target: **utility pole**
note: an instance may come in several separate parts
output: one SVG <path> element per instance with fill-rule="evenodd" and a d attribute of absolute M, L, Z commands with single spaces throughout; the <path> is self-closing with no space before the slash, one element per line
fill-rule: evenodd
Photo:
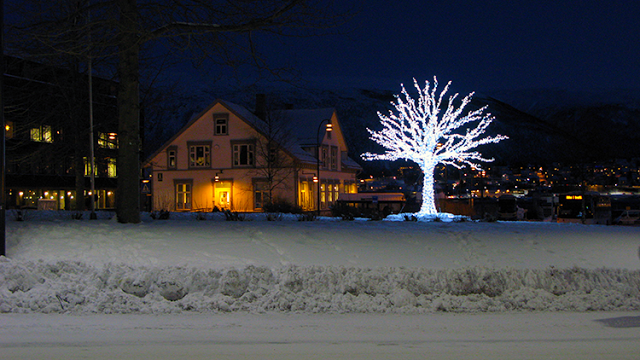
<path fill-rule="evenodd" d="M 0 141 L 0 256 L 6 256 L 6 243 L 5 204 L 6 200 L 5 187 L 5 136 L 6 134 L 4 112 L 3 83 L 5 71 L 4 44 L 4 4 L 3 0 L 0 0 L 0 122 L 2 126 Z"/>

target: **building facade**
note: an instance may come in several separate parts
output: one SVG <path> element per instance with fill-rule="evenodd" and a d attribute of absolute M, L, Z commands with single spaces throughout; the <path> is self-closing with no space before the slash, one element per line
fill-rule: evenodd
<path fill-rule="evenodd" d="M 116 100 L 117 82 L 93 77 L 94 153 L 95 194 L 91 193 L 90 179 L 91 169 L 88 75 L 61 67 L 50 66 L 5 55 L 4 98 L 6 150 L 6 205 L 8 209 L 15 208 L 62 210 L 78 210 L 88 208 L 90 196 L 94 197 L 98 209 L 115 208 L 117 140 L 117 105 Z"/>
<path fill-rule="evenodd" d="M 243 212 L 261 212 L 268 203 L 281 202 L 299 206 L 303 211 L 328 211 L 340 194 L 357 192 L 356 173 L 361 170 L 360 166 L 347 156 L 347 145 L 344 139 L 336 112 L 332 109 L 276 111 L 259 117 L 241 106 L 222 100 L 217 100 L 195 117 L 166 143 L 146 160 L 143 166 L 150 178 L 143 180 L 143 185 L 148 187 L 153 210 L 186 211 L 196 211 L 229 210 Z"/>

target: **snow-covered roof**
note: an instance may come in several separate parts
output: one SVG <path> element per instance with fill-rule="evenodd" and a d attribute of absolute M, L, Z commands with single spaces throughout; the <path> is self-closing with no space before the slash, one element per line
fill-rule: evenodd
<path fill-rule="evenodd" d="M 296 131 L 295 133 L 299 144 L 302 146 L 307 145 L 317 145 L 317 131 L 322 121 L 331 119 L 335 113 L 335 109 L 331 108 L 322 108 L 320 109 L 306 109 L 284 110 L 274 112 L 272 116 L 277 116 L 281 118 L 293 127 Z"/>
<path fill-rule="evenodd" d="M 317 142 L 317 130 L 322 121 L 332 118 L 335 112 L 334 108 L 324 108 L 320 109 L 304 109 L 274 111 L 268 115 L 277 119 L 274 119 L 288 129 L 289 138 L 281 146 L 294 157 L 301 162 L 311 164 L 315 164 L 317 160 L 314 155 L 304 150 L 303 147 L 312 145 L 315 146 Z M 193 117 L 187 124 L 156 152 L 149 157 L 149 161 L 168 146 L 176 137 L 188 128 L 214 106 L 219 103 L 227 108 L 250 125 L 259 132 L 266 136 L 269 134 L 267 123 L 243 106 L 224 100 L 218 99 L 205 109 Z M 357 170 L 362 169 L 360 165 L 352 159 L 346 156 L 342 157 L 342 168 L 353 170 Z"/>

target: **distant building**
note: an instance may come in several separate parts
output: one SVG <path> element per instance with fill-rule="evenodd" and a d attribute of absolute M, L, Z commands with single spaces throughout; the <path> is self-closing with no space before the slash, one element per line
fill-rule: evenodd
<path fill-rule="evenodd" d="M 6 63 L 4 78 L 4 100 L 6 148 L 6 208 L 74 209 L 87 207 L 90 188 L 90 141 L 89 104 L 87 75 L 14 57 L 4 56 Z M 96 208 L 106 209 L 115 207 L 117 135 L 116 83 L 102 78 L 93 77 L 94 130 L 96 189 Z"/>

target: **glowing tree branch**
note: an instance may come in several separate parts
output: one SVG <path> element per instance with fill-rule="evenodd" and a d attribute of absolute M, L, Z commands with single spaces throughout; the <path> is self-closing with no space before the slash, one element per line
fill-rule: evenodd
<path fill-rule="evenodd" d="M 388 150 L 383 154 L 363 153 L 362 158 L 366 160 L 393 160 L 404 159 L 416 162 L 424 173 L 422 196 L 423 200 L 418 216 L 436 215 L 434 188 L 434 173 L 436 165 L 440 163 L 454 166 L 459 169 L 466 165 L 481 169 L 479 162 L 490 162 L 494 159 L 485 159 L 479 152 L 471 150 L 481 145 L 498 142 L 509 137 L 501 135 L 482 137 L 494 117 L 485 112 L 486 106 L 462 116 L 463 109 L 471 100 L 473 93 L 466 96 L 457 109 L 453 104 L 458 94 L 449 97 L 444 112 L 440 111 L 444 97 L 451 83 L 447 84 L 440 94 L 436 94 L 438 83 L 434 76 L 433 88 L 427 80 L 423 89 L 414 78 L 414 85 L 420 97 L 413 99 L 401 84 L 403 98 L 399 95 L 395 96 L 397 101 L 393 102 L 396 112 L 390 111 L 388 116 L 378 112 L 383 129 L 379 131 L 368 130 L 373 140 Z M 471 127 L 470 123 L 475 123 L 475 127 Z"/>

